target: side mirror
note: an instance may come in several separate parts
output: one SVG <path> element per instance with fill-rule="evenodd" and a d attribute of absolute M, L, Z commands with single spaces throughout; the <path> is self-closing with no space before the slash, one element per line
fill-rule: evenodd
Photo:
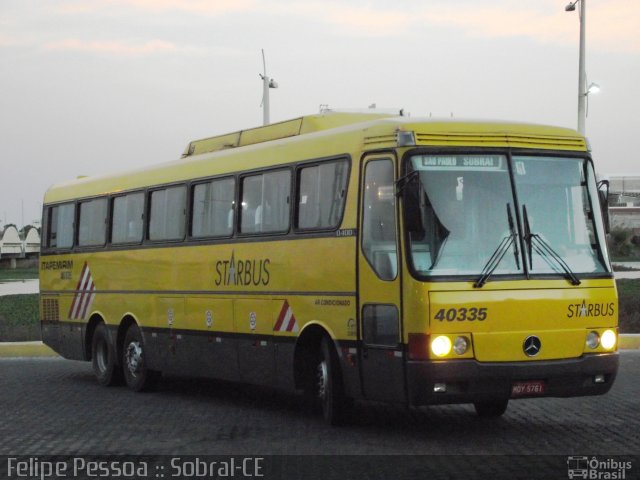
<path fill-rule="evenodd" d="M 610 222 L 608 202 L 609 192 L 609 180 L 600 180 L 597 184 L 598 195 L 606 234 L 610 232 Z"/>

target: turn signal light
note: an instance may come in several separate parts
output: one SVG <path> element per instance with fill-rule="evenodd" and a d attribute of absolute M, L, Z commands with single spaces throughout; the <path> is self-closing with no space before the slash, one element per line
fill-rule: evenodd
<path fill-rule="evenodd" d="M 429 337 L 427 334 L 419 333 L 409 333 L 408 340 L 409 360 L 429 360 Z"/>

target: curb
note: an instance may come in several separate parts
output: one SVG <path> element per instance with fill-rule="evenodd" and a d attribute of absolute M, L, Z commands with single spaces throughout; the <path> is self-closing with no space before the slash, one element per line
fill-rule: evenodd
<path fill-rule="evenodd" d="M 32 342 L 0 342 L 0 358 L 33 357 L 58 357 L 59 355 L 40 341 L 34 341 Z M 640 349 L 640 334 L 621 334 L 619 337 L 619 350 L 633 350 Z"/>
<path fill-rule="evenodd" d="M 619 349 L 640 349 L 640 334 L 620 334 L 619 337 Z"/>
<path fill-rule="evenodd" d="M 32 357 L 58 357 L 59 355 L 40 341 L 34 341 L 30 342 L 0 342 L 0 358 Z"/>

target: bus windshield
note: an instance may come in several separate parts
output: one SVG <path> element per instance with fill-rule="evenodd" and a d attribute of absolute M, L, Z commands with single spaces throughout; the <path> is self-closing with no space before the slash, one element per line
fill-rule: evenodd
<path fill-rule="evenodd" d="M 594 175 L 591 165 L 586 159 L 578 158 L 473 154 L 421 154 L 410 157 L 410 172 L 417 172 L 412 179 L 413 186 L 405 194 L 405 222 L 412 270 L 420 277 L 438 276 L 500 274 L 520 275 L 527 271 L 531 273 L 567 275 L 609 272 L 603 234 L 595 225 L 602 225 Z"/>

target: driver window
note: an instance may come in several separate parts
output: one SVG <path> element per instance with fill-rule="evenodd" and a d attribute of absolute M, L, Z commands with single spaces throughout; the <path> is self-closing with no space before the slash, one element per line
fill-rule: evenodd
<path fill-rule="evenodd" d="M 363 213 L 363 234 L 362 246 L 363 252 L 369 263 L 378 276 L 384 280 L 392 280 L 396 278 L 398 266 L 396 243 L 396 211 L 395 204 L 393 162 L 389 159 L 369 161 L 365 170 Z"/>

